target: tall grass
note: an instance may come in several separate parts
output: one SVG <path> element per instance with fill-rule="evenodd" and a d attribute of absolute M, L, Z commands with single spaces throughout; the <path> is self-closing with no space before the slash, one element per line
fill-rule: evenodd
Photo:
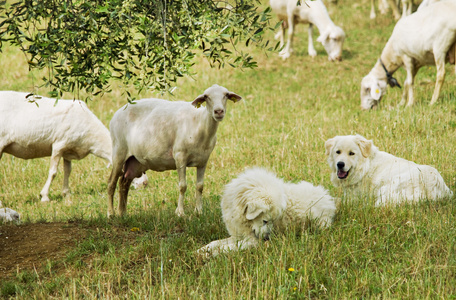
<path fill-rule="evenodd" d="M 344 29 L 347 35 L 342 63 L 330 63 L 321 44 L 315 44 L 319 56 L 313 59 L 307 56 L 307 29 L 302 25 L 297 28 L 294 54 L 285 62 L 275 53 L 266 54 L 254 49 L 260 67 L 254 70 L 211 69 L 203 59 L 194 67 L 198 74 L 194 79 L 182 79 L 174 96 L 164 95 L 169 99 L 192 100 L 209 86 L 217 82 L 244 97 L 244 102 L 228 105 L 228 112 L 218 131 L 218 143 L 210 159 L 205 178 L 204 212 L 200 217 L 194 213 L 195 170 L 189 170 L 185 218 L 174 216 L 178 195 L 176 172 L 148 173 L 150 182 L 148 188 L 129 192 L 128 217 L 110 220 L 106 219 L 107 179 L 109 172 L 104 161 L 92 156 L 74 164 L 70 182 L 72 193 L 68 200 L 61 197 L 62 169 L 51 187 L 51 203 L 40 203 L 39 194 L 48 172 L 49 158 L 26 161 L 4 154 L 0 163 L 0 202 L 20 212 L 25 223 L 76 220 L 91 233 L 69 251 L 65 260 L 50 263 L 40 271 L 16 274 L 0 285 L 0 295 L 22 298 L 108 298 L 151 299 L 200 298 L 204 299 L 363 298 L 452 298 L 456 293 L 456 239 L 454 199 L 388 208 L 375 208 L 368 196 L 357 199 L 346 199 L 342 191 L 333 187 L 329 179 L 330 172 L 324 152 L 324 141 L 336 135 L 360 134 L 373 141 L 380 149 L 421 164 L 433 165 L 439 170 L 450 188 L 455 191 L 456 92 L 454 66 L 447 66 L 447 77 L 438 104 L 428 107 L 434 87 L 435 67 L 425 67 L 419 71 L 415 85 L 416 105 L 411 108 L 398 107 L 401 89 L 389 89 L 378 111 L 360 111 L 359 91 L 361 78 L 371 70 L 394 26 L 393 17 L 380 15 L 372 22 L 368 17 L 368 1 L 339 0 L 338 6 L 329 6 L 333 21 Z M 334 225 L 326 230 L 306 231 L 294 230 L 274 236 L 272 240 L 255 249 L 221 255 L 208 261 L 197 258 L 194 251 L 210 241 L 227 237 L 219 206 L 222 187 L 248 166 L 262 166 L 272 170 L 285 179 L 294 182 L 305 180 L 325 187 L 342 200 Z M 0 89 L 30 91 L 38 84 L 39 74 L 29 74 L 24 57 L 13 47 L 4 47 L 0 56 Z M 117 88 L 112 94 L 95 99 L 88 105 L 107 126 L 115 111 L 126 102 Z M 406 74 L 401 68 L 395 76 L 402 84 Z M 46 89 L 34 90 L 45 95 Z"/>

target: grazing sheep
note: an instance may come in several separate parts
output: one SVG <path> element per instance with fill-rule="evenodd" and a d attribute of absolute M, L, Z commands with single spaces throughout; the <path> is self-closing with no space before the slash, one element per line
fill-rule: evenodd
<path fill-rule="evenodd" d="M 400 105 L 404 105 L 408 98 L 407 106 L 414 105 L 413 85 L 415 76 L 421 66 L 436 65 L 437 69 L 437 78 L 433 95 L 430 104 L 434 104 L 438 99 L 445 77 L 445 62 L 455 64 L 456 26 L 456 0 L 439 2 L 398 21 L 391 36 L 385 46 L 379 59 L 369 74 L 361 80 L 361 106 L 364 110 L 376 107 L 386 91 L 387 83 L 392 87 L 401 85 L 391 76 L 400 66 L 404 65 L 407 75 Z"/>
<path fill-rule="evenodd" d="M 330 61 L 340 61 L 342 58 L 342 48 L 345 38 L 345 34 L 343 30 L 334 24 L 329 15 L 325 6 L 321 0 L 311 1 L 303 1 L 298 6 L 296 0 L 270 0 L 270 5 L 273 11 L 278 15 L 279 19 L 283 21 L 281 29 L 275 37 L 280 39 L 281 47 L 284 43 L 285 30 L 288 26 L 288 32 L 287 43 L 284 49 L 280 52 L 280 56 L 284 59 L 290 57 L 292 51 L 292 41 L 294 33 L 294 27 L 299 23 L 309 24 L 308 35 L 308 52 L 310 56 L 315 57 L 317 53 L 313 45 L 312 33 L 313 29 L 313 25 L 316 25 L 320 33 L 320 35 L 317 41 L 322 43 L 327 53 Z"/>
<path fill-rule="evenodd" d="M 120 179 L 118 214 L 122 215 L 126 213 L 127 198 L 130 185 L 133 179 L 140 176 L 148 169 L 156 171 L 177 170 L 179 177 L 179 186 L 180 194 L 176 214 L 180 216 L 184 215 L 183 202 L 187 187 L 186 178 L 186 167 L 197 167 L 196 200 L 196 211 L 202 213 L 202 196 L 204 175 L 208 159 L 216 143 L 216 133 L 219 123 L 225 117 L 227 100 L 240 101 L 241 97 L 221 86 L 213 85 L 192 102 L 173 102 L 160 99 L 143 99 L 138 101 L 133 105 L 124 106 L 115 113 L 110 123 L 113 153 L 113 168 L 109 179 L 108 192 L 108 216 L 113 215 L 113 199 L 117 183 Z M 205 102 L 207 107 L 198 108 Z"/>
<path fill-rule="evenodd" d="M 75 100 L 59 100 L 36 96 L 26 93 L 10 91 L 0 91 L 0 159 L 4 152 L 23 159 L 31 159 L 52 156 L 48 178 L 41 192 L 41 201 L 49 201 L 49 189 L 52 181 L 56 175 L 59 161 L 63 156 L 64 164 L 64 175 L 62 195 L 66 196 L 69 192 L 69 178 L 71 170 L 71 159 L 79 160 L 91 153 L 110 162 L 111 158 L 111 142 L 108 130 L 96 116 L 91 112 L 83 101 Z"/>
<path fill-rule="evenodd" d="M 334 200 L 322 186 L 315 186 L 308 182 L 291 183 L 285 182 L 273 173 L 261 168 L 250 168 L 226 185 L 221 202 L 223 220 L 231 237 L 225 239 L 214 241 L 199 249 L 198 253 L 204 256 L 216 255 L 221 252 L 255 247 L 261 239 L 268 240 L 273 229 L 283 233 L 291 227 L 304 228 L 308 222 L 312 220 L 320 227 L 327 227 L 331 225 L 336 211 L 336 206 Z"/>
<path fill-rule="evenodd" d="M 9 208 L 0 208 L 0 224 L 6 222 L 14 222 L 17 224 L 21 223 L 20 222 L 20 217 L 19 213 Z"/>

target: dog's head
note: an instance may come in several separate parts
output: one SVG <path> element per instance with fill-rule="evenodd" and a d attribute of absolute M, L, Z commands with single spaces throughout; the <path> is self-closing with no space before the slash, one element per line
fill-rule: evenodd
<path fill-rule="evenodd" d="M 328 157 L 328 162 L 332 171 L 331 179 L 334 184 L 350 185 L 358 183 L 363 177 L 367 170 L 369 163 L 369 159 L 376 149 L 371 140 L 368 140 L 359 135 L 351 135 L 349 136 L 337 136 L 325 142 L 326 154 Z"/>
<path fill-rule="evenodd" d="M 250 226 L 253 234 L 256 238 L 265 240 L 269 240 L 270 235 L 272 231 L 275 220 L 279 218 L 282 214 L 284 207 L 275 205 L 276 204 L 271 205 L 271 202 L 284 203 L 283 199 L 284 195 L 275 195 L 279 198 L 275 199 L 256 199 L 260 201 L 251 202 L 247 204 L 244 211 L 244 215 Z"/>
<path fill-rule="evenodd" d="M 285 194 L 283 181 L 273 173 L 261 168 L 250 168 L 226 185 L 223 197 L 221 202 L 223 217 L 230 235 L 244 238 L 248 236 L 266 240 L 268 239 L 272 231 L 275 221 L 282 216 L 287 204 L 287 198 Z"/>

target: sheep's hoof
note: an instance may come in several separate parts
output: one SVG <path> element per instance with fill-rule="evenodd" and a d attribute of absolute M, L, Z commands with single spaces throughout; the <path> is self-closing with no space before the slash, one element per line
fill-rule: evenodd
<path fill-rule="evenodd" d="M 41 201 L 42 202 L 50 202 L 50 200 L 48 196 L 42 196 Z"/>
<path fill-rule="evenodd" d="M 175 214 L 179 217 L 184 217 L 185 215 L 184 211 L 182 210 L 184 209 L 181 209 L 177 208 L 175 212 Z"/>
<path fill-rule="evenodd" d="M 280 52 L 279 54 L 280 58 L 281 56 L 283 60 L 285 60 L 291 56 L 291 53 L 289 52 Z"/>

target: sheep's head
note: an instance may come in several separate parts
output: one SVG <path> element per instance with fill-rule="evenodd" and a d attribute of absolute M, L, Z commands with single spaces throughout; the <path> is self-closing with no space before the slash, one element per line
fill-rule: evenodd
<path fill-rule="evenodd" d="M 342 51 L 343 45 L 345 38 L 345 34 L 343 30 L 337 26 L 333 26 L 335 27 L 330 27 L 325 30 L 320 36 L 317 40 L 319 42 L 323 45 L 328 55 L 328 59 L 331 61 L 342 61 Z"/>
<path fill-rule="evenodd" d="M 204 94 L 197 97 L 192 103 L 192 105 L 198 108 L 205 102 L 207 111 L 211 114 L 214 120 L 218 122 L 223 120 L 226 112 L 226 106 L 227 100 L 232 100 L 230 101 L 237 102 L 243 98 L 221 86 L 215 84 L 209 88 L 205 90 Z"/>
<path fill-rule="evenodd" d="M 361 108 L 364 110 L 368 110 L 374 108 L 376 108 L 382 97 L 386 91 L 387 84 L 386 80 L 380 80 L 374 76 L 369 74 L 363 78 L 361 82 L 361 89 L 360 93 L 361 97 Z"/>

